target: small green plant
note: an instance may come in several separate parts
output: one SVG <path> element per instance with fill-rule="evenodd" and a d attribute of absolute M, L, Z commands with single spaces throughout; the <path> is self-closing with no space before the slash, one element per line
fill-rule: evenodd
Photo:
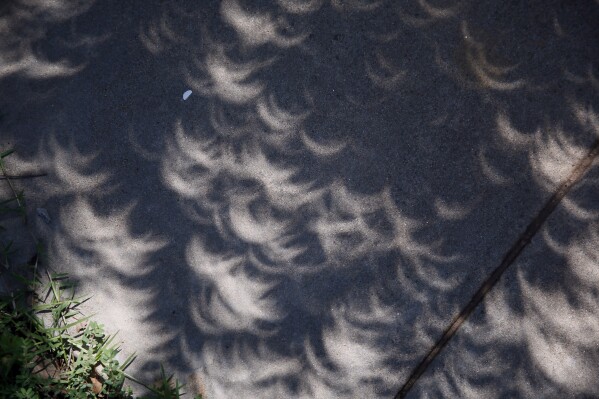
<path fill-rule="evenodd" d="M 125 386 L 125 380 L 129 379 L 146 387 L 151 393 L 145 399 L 169 399 L 180 398 L 182 386 L 172 376 L 167 377 L 161 366 L 161 380 L 152 388 L 124 372 L 133 360 L 132 355 L 122 365 L 115 359 L 120 350 L 113 337 L 106 334 L 102 325 L 90 320 L 90 316 L 85 316 L 77 309 L 86 299 L 75 298 L 75 288 L 66 274 L 46 272 L 43 279 L 38 273 L 38 260 L 43 253 L 41 245 L 37 244 L 37 253 L 27 265 L 12 265 L 12 256 L 15 252 L 12 241 L 0 239 L 0 264 L 4 273 L 10 272 L 21 284 L 21 288 L 0 297 L 0 398 L 35 399 L 57 398 L 62 399 L 86 399 L 105 398 L 128 399 L 133 398 L 131 389 Z M 24 195 L 16 191 L 6 172 L 4 160 L 12 151 L 0 152 L 0 176 L 7 180 L 14 197 L 0 202 L 0 215 L 11 213 L 18 215 L 27 223 Z M 0 230 L 6 232 L 0 225 Z"/>
<path fill-rule="evenodd" d="M 130 392 L 122 388 L 125 379 L 124 370 L 130 364 L 131 358 L 121 365 L 114 359 L 119 350 L 113 343 L 114 338 L 105 334 L 102 326 L 94 322 L 88 322 L 89 317 L 82 317 L 76 308 L 82 301 L 69 296 L 63 298 L 62 293 L 70 288 L 65 275 L 53 275 L 48 273 L 48 281 L 41 292 L 48 294 L 48 300 L 42 301 L 36 291 L 28 289 L 0 300 L 0 327 L 2 331 L 0 338 L 0 357 L 2 364 L 2 372 L 0 376 L 0 397 L 47 398 L 86 398 L 115 397 L 122 398 L 131 397 Z M 29 282 L 28 287 L 34 288 L 40 284 L 39 280 Z"/>

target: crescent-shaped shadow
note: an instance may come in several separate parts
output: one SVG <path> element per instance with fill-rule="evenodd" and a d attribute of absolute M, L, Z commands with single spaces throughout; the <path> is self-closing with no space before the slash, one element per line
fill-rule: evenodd
<path fill-rule="evenodd" d="M 187 1 L 132 3 L 113 1 L 18 1 L 0 7 L 0 60 L 0 146 L 15 146 L 14 171 L 45 170 L 47 178 L 17 182 L 30 196 L 31 207 L 44 207 L 53 218 L 51 225 L 36 219 L 35 228 L 48 247 L 48 267 L 69 272 L 79 283 L 81 292 L 95 294 L 88 306 L 111 331 L 121 330 L 124 351 L 139 353 L 131 373 L 152 379 L 160 362 L 209 398 L 253 397 L 278 398 L 384 398 L 392 396 L 542 206 L 599 134 L 596 24 L 599 8 L 593 0 L 564 8 L 557 2 L 509 6 L 496 1 L 415 0 L 401 3 L 383 0 L 221 0 L 199 5 Z M 598 371 L 598 241 L 597 166 L 572 191 L 502 281 L 416 385 L 411 397 L 559 397 L 599 395 L 594 377 Z M 183 102 L 180 95 L 189 89 L 193 93 Z"/>

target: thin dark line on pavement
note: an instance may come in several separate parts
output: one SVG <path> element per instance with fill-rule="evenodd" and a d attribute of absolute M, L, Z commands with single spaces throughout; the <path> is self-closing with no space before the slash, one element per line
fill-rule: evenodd
<path fill-rule="evenodd" d="M 0 176 L 0 180 L 13 179 L 13 180 L 18 179 L 23 179 L 32 178 L 43 177 L 47 176 L 47 173 L 40 173 L 36 174 L 32 174 L 14 175 L 4 175 Z"/>
<path fill-rule="evenodd" d="M 486 279 L 467 304 L 448 326 L 441 337 L 412 372 L 394 399 L 404 399 L 409 391 L 443 349 L 448 342 L 455 334 L 464 322 L 472 313 L 498 281 L 507 268 L 513 263 L 557 206 L 574 185 L 578 183 L 591 166 L 594 160 L 599 154 L 599 140 L 596 140 L 587 155 L 581 159 L 569 176 L 558 188 L 516 242 L 505 255 L 500 265 Z"/>

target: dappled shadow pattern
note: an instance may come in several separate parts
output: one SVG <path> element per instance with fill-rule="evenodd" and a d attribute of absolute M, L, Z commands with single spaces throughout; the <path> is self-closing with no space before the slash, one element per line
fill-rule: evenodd
<path fill-rule="evenodd" d="M 587 177 L 566 199 L 547 223 L 542 232 L 531 244 L 506 277 L 450 344 L 445 353 L 432 365 L 428 375 L 424 375 L 410 397 L 463 397 L 467 398 L 549 397 L 595 397 L 599 392 L 594 374 L 599 355 L 595 349 L 598 324 L 597 271 L 599 256 L 597 251 L 598 229 L 597 218 L 599 210 L 597 203 L 599 169 L 596 162 Z"/>
<path fill-rule="evenodd" d="M 597 108 L 597 43 L 593 42 L 599 8 L 593 1 L 576 7 L 553 4 L 509 6 L 495 2 L 355 1 L 286 0 L 251 2 L 224 0 L 199 7 L 192 2 L 148 3 L 141 9 L 119 2 L 82 3 L 78 9 L 19 1 L 1 11 L 12 36 L 1 43 L 0 90 L 8 94 L 0 102 L 2 144 L 11 143 L 20 155 L 19 171 L 44 167 L 50 178 L 27 182 L 33 203 L 45 206 L 55 222 L 37 227 L 48 243 L 52 266 L 73 272 L 86 292 L 93 292 L 102 320 L 120 330 L 129 348 L 141 351 L 138 373 L 156 371 L 155 359 L 164 359 L 181 375 L 196 372 L 205 382 L 208 397 L 391 397 L 414 366 L 569 171 L 599 132 Z M 531 307 L 550 292 L 527 271 L 518 274 L 523 288 L 516 297 Z M 507 388 L 492 379 L 484 389 L 508 396 L 524 396 L 547 380 L 516 380 Z M 517 348 L 522 340 L 476 332 L 483 345 Z M 594 211 L 569 197 L 563 207 L 582 217 L 597 220 Z M 541 361 L 536 350 L 518 364 L 503 363 L 525 374 Z M 592 385 L 565 386 L 547 394 L 593 393 Z M 441 386 L 447 378 L 430 379 L 422 388 L 451 397 Z M 554 286 L 553 295 L 573 296 L 573 285 Z M 13 28 L 27 23 L 30 17 L 41 27 L 32 31 Z M 568 348 L 577 352 L 587 347 L 573 338 Z M 456 383 L 462 391 L 478 388 L 467 380 Z M 188 101 L 179 100 L 188 87 L 194 91 Z M 517 316 L 519 310 L 504 306 L 500 310 Z M 20 9 L 42 10 L 24 15 Z M 16 52 L 12 42 L 25 44 Z M 143 343 L 156 346 L 144 352 Z"/>

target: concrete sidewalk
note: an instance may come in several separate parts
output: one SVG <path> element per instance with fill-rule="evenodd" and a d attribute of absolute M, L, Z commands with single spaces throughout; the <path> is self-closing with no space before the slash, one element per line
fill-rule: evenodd
<path fill-rule="evenodd" d="M 599 304 L 596 291 L 599 259 L 599 192 L 597 186 L 599 175 L 599 163 L 595 162 L 585 179 L 569 194 L 526 249 L 485 301 L 470 318 L 444 351 L 417 383 L 408 398 L 429 397 L 458 397 L 462 398 L 499 397 L 595 397 L 599 391 L 594 374 L 598 358 Z"/>
<path fill-rule="evenodd" d="M 140 354 L 131 372 L 147 380 L 157 373 L 160 361 L 184 380 L 191 376 L 203 384 L 207 398 L 390 398 L 530 222 L 599 134 L 599 5 L 595 1 L 506 4 L 494 1 L 343 1 L 305 0 L 174 2 L 146 1 L 142 7 L 119 1 L 14 1 L 0 5 L 0 148 L 15 148 L 9 164 L 12 174 L 45 171 L 48 177 L 16 181 L 28 195 L 30 209 L 45 208 L 53 220 L 48 224 L 32 214 L 37 234 L 45 240 L 52 269 L 69 272 L 93 298 L 86 309 L 113 331 L 119 330 L 125 351 Z M 497 288 L 412 391 L 412 397 L 570 397 L 599 395 L 599 385 L 594 380 L 599 363 L 596 294 L 598 200 L 596 166 L 561 206 Z"/>

